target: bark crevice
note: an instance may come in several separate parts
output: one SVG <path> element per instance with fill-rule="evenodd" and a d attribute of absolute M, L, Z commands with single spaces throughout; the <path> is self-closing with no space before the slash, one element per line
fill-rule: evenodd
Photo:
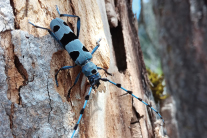
<path fill-rule="evenodd" d="M 17 69 L 17 70 L 21 75 L 24 80 L 23 83 L 22 87 L 23 86 L 25 86 L 28 82 L 28 74 L 26 70 L 22 64 L 19 60 L 19 59 L 15 54 L 14 56 L 14 62 L 15 66 Z M 23 57 L 24 59 L 24 56 Z"/>
<path fill-rule="evenodd" d="M 10 126 L 11 132 L 13 131 L 13 122 L 14 108 L 14 103 L 12 103 L 11 106 L 9 118 L 10 122 Z M 13 137 L 15 138 L 16 136 L 12 133 Z"/>
<path fill-rule="evenodd" d="M 51 99 L 49 90 L 48 85 L 48 77 L 47 80 L 47 89 L 49 100 L 49 105 L 51 110 L 49 111 L 48 120 L 49 125 L 50 123 L 50 118 L 52 110 L 53 109 L 51 105 Z"/>
<path fill-rule="evenodd" d="M 113 28 L 110 29 L 111 34 L 112 38 L 113 45 L 115 53 L 116 62 L 119 72 L 124 72 L 127 68 L 126 55 L 126 51 L 124 45 L 124 40 L 122 30 L 121 22 L 119 22 L 117 27 Z"/>

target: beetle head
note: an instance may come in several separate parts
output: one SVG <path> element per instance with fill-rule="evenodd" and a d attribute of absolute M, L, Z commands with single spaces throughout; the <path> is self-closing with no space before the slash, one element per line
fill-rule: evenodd
<path fill-rule="evenodd" d="M 97 86 L 97 89 L 100 84 L 99 80 L 100 80 L 101 77 L 97 69 L 97 67 L 93 62 L 89 61 L 87 61 L 86 64 L 85 63 L 82 67 L 82 71 L 86 77 L 88 77 L 90 83 L 93 88 L 96 88 L 93 86 Z"/>
<path fill-rule="evenodd" d="M 101 77 L 99 73 L 97 71 L 97 73 L 93 75 L 88 77 L 90 83 L 93 88 L 95 88 L 95 85 L 97 89 L 98 88 L 100 84 L 99 80 L 100 80 Z"/>

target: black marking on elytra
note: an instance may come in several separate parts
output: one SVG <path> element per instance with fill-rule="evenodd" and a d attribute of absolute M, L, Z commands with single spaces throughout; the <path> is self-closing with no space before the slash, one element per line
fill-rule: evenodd
<path fill-rule="evenodd" d="M 74 130 L 76 130 L 78 126 L 78 124 L 76 124 L 74 128 Z"/>
<path fill-rule="evenodd" d="M 130 94 L 132 94 L 132 91 L 126 91 Z"/>
<path fill-rule="evenodd" d="M 67 33 L 69 34 L 64 34 L 61 40 L 60 41 L 63 45 L 64 46 L 65 46 L 72 41 L 76 39 L 78 39 L 76 35 L 72 32 Z"/>
<path fill-rule="evenodd" d="M 74 52 L 70 52 L 69 54 L 73 61 L 77 61 L 76 60 L 78 57 L 80 53 L 78 52 L 80 51 L 72 51 Z"/>
<path fill-rule="evenodd" d="M 98 72 L 94 69 L 90 72 L 93 74 L 97 73 Z"/>
<path fill-rule="evenodd" d="M 60 28 L 57 24 L 55 27 L 54 25 L 53 31 L 54 33 L 58 31 Z"/>
<path fill-rule="evenodd" d="M 68 26 L 66 22 L 64 22 L 62 23 L 66 26 Z"/>
<path fill-rule="evenodd" d="M 84 108 L 82 108 L 80 112 L 80 114 L 83 114 L 84 112 Z"/>
<path fill-rule="evenodd" d="M 121 84 L 116 84 L 117 87 L 121 88 Z"/>
<path fill-rule="evenodd" d="M 89 100 L 89 95 L 86 95 L 85 98 L 85 100 Z"/>
<path fill-rule="evenodd" d="M 82 49 L 82 50 L 86 52 L 89 52 L 85 47 L 84 45 Z"/>

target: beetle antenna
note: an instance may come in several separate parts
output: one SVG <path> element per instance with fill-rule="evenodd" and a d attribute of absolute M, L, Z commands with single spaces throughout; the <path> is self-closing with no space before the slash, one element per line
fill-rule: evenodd
<path fill-rule="evenodd" d="M 115 83 L 111 81 L 106 78 L 100 78 L 100 80 L 105 81 L 107 81 L 116 86 L 119 88 L 120 88 L 126 92 L 131 95 L 135 98 L 142 102 L 143 103 L 148 107 L 150 108 L 159 115 L 159 116 L 162 120 L 164 124 L 165 123 L 164 120 L 158 111 L 153 108 L 152 106 L 145 102 L 140 98 L 136 96 L 132 93 L 132 91 L 127 90 L 120 85 L 122 84 Z"/>

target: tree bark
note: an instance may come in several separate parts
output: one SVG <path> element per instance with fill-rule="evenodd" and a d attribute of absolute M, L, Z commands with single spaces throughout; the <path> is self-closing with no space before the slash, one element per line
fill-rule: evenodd
<path fill-rule="evenodd" d="M 71 0 L 67 1 L 45 0 L 22 1 L 18 0 L 6 0 L 6 2 L 1 2 L 0 6 L 2 22 L 0 33 L 1 38 L 0 43 L 0 65 L 0 77 L 1 106 L 0 113 L 1 122 L 0 131 L 0 137 L 43 137 L 47 138 L 52 137 L 71 137 L 74 126 L 78 118 L 84 102 L 84 98 L 89 89 L 89 84 L 86 77 L 82 74 L 76 86 L 72 90 L 70 100 L 66 99 L 67 94 L 81 68 L 77 67 L 68 71 L 61 71 L 58 77 L 59 87 L 56 86 L 54 76 L 58 69 L 63 66 L 75 65 L 67 52 L 61 48 L 59 44 L 44 30 L 35 28 L 28 23 L 28 19 L 35 24 L 41 26 L 49 28 L 50 21 L 59 16 L 54 5 L 58 5 L 61 13 L 78 15 L 81 19 L 81 29 L 79 38 L 90 52 L 93 49 L 97 40 L 102 37 L 101 45 L 97 51 L 93 56 L 93 62 L 97 65 L 106 69 L 115 75 L 112 77 L 106 76 L 104 72 L 100 72 L 102 77 L 106 77 L 115 82 L 120 83 L 128 90 L 132 90 L 134 94 L 156 107 L 151 93 L 148 87 L 146 72 L 140 47 L 137 32 L 136 22 L 131 10 L 131 1 L 118 0 L 114 1 L 106 0 L 106 4 L 103 0 Z M 155 123 L 156 119 L 155 114 L 140 102 L 129 95 L 121 96 L 125 92 L 103 81 L 98 90 L 92 92 L 91 96 L 78 129 L 76 137 L 97 138 L 109 137 L 130 138 L 142 138 L 162 137 L 162 129 L 159 125 L 161 121 Z M 76 33 L 76 18 L 63 18 L 62 17 Z M 111 15 L 109 10 L 113 10 Z M 109 23 L 112 28 L 110 30 Z"/>
<path fill-rule="evenodd" d="M 207 23 L 207 4 L 206 0 L 202 0 L 198 1 L 194 0 L 154 0 L 154 9 L 156 14 L 158 27 L 159 29 L 160 46 L 159 50 L 162 57 L 163 70 L 164 72 L 168 90 L 171 93 L 175 100 L 177 109 L 176 115 L 178 122 L 178 127 L 180 138 L 195 138 L 197 137 L 201 138 L 207 137 L 206 127 L 207 129 L 206 121 L 207 107 L 206 109 L 207 104 L 206 100 L 207 96 L 206 88 L 207 84 L 206 77 L 207 79 L 207 50 L 205 40 L 207 40 L 207 29 L 206 31 Z"/>

